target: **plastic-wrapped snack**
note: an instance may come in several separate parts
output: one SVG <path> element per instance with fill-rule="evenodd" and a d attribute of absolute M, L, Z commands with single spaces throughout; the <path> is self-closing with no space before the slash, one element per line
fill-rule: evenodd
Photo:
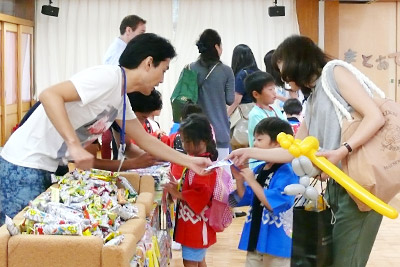
<path fill-rule="evenodd" d="M 69 221 L 80 223 L 81 221 L 84 217 L 83 213 L 76 210 L 68 207 L 60 203 L 49 203 L 47 208 L 47 212 L 52 215 L 63 219 Z"/>
<path fill-rule="evenodd" d="M 33 231 L 33 229 L 35 222 L 28 219 L 25 219 L 18 225 L 21 233 L 31 234 Z"/>
<path fill-rule="evenodd" d="M 127 203 L 119 208 L 118 210 L 118 214 L 121 218 L 122 219 L 126 221 L 127 220 L 138 217 L 138 210 L 137 206 L 130 203 Z"/>
<path fill-rule="evenodd" d="M 36 222 L 52 222 L 56 221 L 56 218 L 52 215 L 45 212 L 41 211 L 36 208 L 28 208 L 24 215 L 25 218 Z"/>
<path fill-rule="evenodd" d="M 48 224 L 36 223 L 34 226 L 34 232 L 35 234 L 44 235 L 82 235 L 82 229 L 80 224 Z"/>
<path fill-rule="evenodd" d="M 70 203 L 79 203 L 84 201 L 89 198 L 93 195 L 93 191 L 89 190 L 84 190 L 84 194 L 83 195 L 71 196 L 70 199 Z"/>
<path fill-rule="evenodd" d="M 106 243 L 112 239 L 120 235 L 120 232 L 111 232 L 105 236 L 103 240 L 104 243 Z"/>
<path fill-rule="evenodd" d="M 10 234 L 12 236 L 20 234 L 20 230 L 15 224 L 11 218 L 6 215 L 5 218 L 5 223 Z"/>
<path fill-rule="evenodd" d="M 103 245 L 105 246 L 117 246 L 123 241 L 124 237 L 124 235 L 119 235 L 115 237 L 110 240 Z"/>
<path fill-rule="evenodd" d="M 91 169 L 90 177 L 93 178 L 109 182 L 110 181 L 115 181 L 119 174 L 117 172 L 113 172 L 104 170 L 95 169 Z"/>
<path fill-rule="evenodd" d="M 130 183 L 125 177 L 121 176 L 119 176 L 118 179 L 122 186 L 123 186 L 127 189 L 129 190 L 129 194 L 135 196 L 138 194 L 131 184 Z"/>

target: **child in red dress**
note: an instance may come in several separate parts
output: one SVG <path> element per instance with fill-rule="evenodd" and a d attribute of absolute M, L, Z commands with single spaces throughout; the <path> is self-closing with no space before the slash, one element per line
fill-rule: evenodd
<path fill-rule="evenodd" d="M 182 254 L 184 267 L 193 266 L 203 267 L 207 266 L 205 260 L 206 249 L 216 242 L 216 232 L 208 225 L 208 218 L 204 215 L 210 206 L 217 175 L 215 169 L 206 175 L 202 176 L 196 175 L 191 169 L 186 169 L 179 183 L 175 180 L 171 180 L 165 187 L 170 194 L 178 199 L 177 212 L 174 236 L 174 240 L 182 244 Z M 208 120 L 204 115 L 197 114 L 193 114 L 181 123 L 179 130 L 181 137 L 184 150 L 191 156 L 199 156 L 208 157 L 212 160 L 216 160 L 218 155 L 210 124 Z"/>

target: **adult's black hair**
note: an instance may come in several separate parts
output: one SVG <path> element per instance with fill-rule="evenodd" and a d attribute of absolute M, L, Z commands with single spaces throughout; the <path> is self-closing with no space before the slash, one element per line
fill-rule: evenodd
<path fill-rule="evenodd" d="M 204 32 L 200 35 L 199 40 L 195 43 L 198 48 L 200 55 L 201 62 L 207 67 L 209 67 L 220 61 L 220 57 L 217 50 L 216 51 L 215 45 L 217 45 L 221 46 L 221 38 L 217 31 L 216 31 L 212 29 L 207 29 L 203 31 Z"/>
<path fill-rule="evenodd" d="M 277 62 L 283 62 L 281 73 L 282 79 L 287 82 L 293 81 L 300 87 L 304 95 L 309 95 L 311 91 L 310 85 L 314 82 L 316 78 L 319 78 L 325 65 L 331 58 L 326 54 L 309 38 L 305 36 L 293 35 L 284 40 L 277 48 L 272 57 L 272 65 L 278 70 Z"/>
<path fill-rule="evenodd" d="M 120 34 L 122 35 L 125 33 L 126 29 L 126 27 L 129 27 L 133 30 L 131 31 L 135 31 L 140 24 L 146 24 L 146 20 L 145 20 L 140 17 L 136 15 L 129 15 L 125 17 L 124 18 L 121 22 L 120 27 Z"/>
<path fill-rule="evenodd" d="M 197 113 L 198 114 L 204 113 L 200 105 L 196 104 L 191 101 L 187 101 L 189 102 L 186 102 L 182 109 L 181 114 L 182 118 L 180 119 L 182 120 L 186 119 L 189 115 Z"/>
<path fill-rule="evenodd" d="M 260 95 L 262 91 L 265 86 L 271 83 L 275 83 L 274 79 L 271 74 L 261 71 L 257 71 L 247 76 L 244 82 L 245 88 L 248 95 L 250 95 L 254 102 L 256 102 L 256 100 L 253 95 L 253 91 L 257 91 Z"/>
<path fill-rule="evenodd" d="M 234 48 L 232 56 L 231 68 L 232 68 L 234 75 L 236 75 L 240 70 L 245 69 L 258 69 L 256 61 L 252 51 L 249 46 L 248 46 L 244 44 L 239 44 Z"/>
<path fill-rule="evenodd" d="M 288 122 L 277 117 L 267 117 L 269 118 L 262 119 L 256 126 L 254 130 L 254 136 L 267 134 L 271 139 L 271 141 L 276 141 L 277 137 L 279 133 L 283 132 L 287 134 L 293 135 L 293 131 L 291 126 Z"/>
<path fill-rule="evenodd" d="M 300 101 L 296 98 L 288 98 L 284 103 L 283 108 L 284 112 L 288 115 L 300 115 L 302 111 L 302 105 Z"/>
<path fill-rule="evenodd" d="M 212 130 L 210 122 L 204 114 L 190 114 L 186 119 L 182 121 L 180 125 L 179 132 L 185 141 L 192 142 L 194 145 L 198 145 L 203 140 L 206 144 L 206 150 L 210 155 L 211 160 L 215 161 L 218 157 L 218 153 L 215 142 L 213 138 Z"/>
<path fill-rule="evenodd" d="M 135 37 L 128 43 L 119 60 L 119 64 L 123 67 L 130 69 L 134 69 L 138 67 L 142 61 L 149 57 L 149 56 L 153 58 L 153 66 L 157 67 L 161 61 L 174 58 L 176 54 L 175 50 L 171 43 L 166 39 L 155 34 L 151 33 L 143 33 Z"/>
<path fill-rule="evenodd" d="M 274 78 L 275 82 L 275 84 L 281 87 L 284 87 L 284 83 L 282 80 L 280 72 L 273 67 L 272 62 L 272 56 L 275 50 L 270 50 L 264 57 L 264 63 L 266 68 L 266 72 L 270 73 Z"/>
<path fill-rule="evenodd" d="M 157 110 L 161 110 L 162 108 L 162 98 L 160 92 L 154 89 L 151 93 L 151 94 L 147 96 L 139 92 L 135 92 L 129 93 L 127 94 L 132 107 L 132 110 L 135 112 L 149 113 Z"/>

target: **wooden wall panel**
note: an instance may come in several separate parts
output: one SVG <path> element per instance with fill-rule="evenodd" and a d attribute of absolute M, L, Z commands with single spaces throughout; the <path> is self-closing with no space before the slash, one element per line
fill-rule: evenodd
<path fill-rule="evenodd" d="M 318 21 L 319 7 L 318 0 L 296 0 L 296 7 L 300 33 L 302 35 L 308 36 L 310 38 L 316 43 L 318 43 Z"/>
<path fill-rule="evenodd" d="M 324 20 L 324 30 L 325 34 L 324 39 L 324 51 L 328 54 L 335 58 L 339 57 L 339 1 L 325 1 L 325 6 L 324 11 L 325 15 Z"/>

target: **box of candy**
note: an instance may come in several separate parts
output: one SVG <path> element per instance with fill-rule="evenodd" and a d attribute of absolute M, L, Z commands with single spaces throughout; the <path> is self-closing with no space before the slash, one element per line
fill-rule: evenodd
<path fill-rule="evenodd" d="M 154 191 L 154 181 L 152 177 L 140 176 L 134 173 L 124 173 L 120 175 L 100 170 L 94 170 L 89 173 L 79 172 L 71 173 L 65 177 L 55 177 L 57 183 L 30 203 L 27 207 L 5 225 L 0 228 L 0 267 L 53 266 L 128 266 L 136 251 L 136 244 L 144 234 L 147 214 L 153 205 Z"/>

